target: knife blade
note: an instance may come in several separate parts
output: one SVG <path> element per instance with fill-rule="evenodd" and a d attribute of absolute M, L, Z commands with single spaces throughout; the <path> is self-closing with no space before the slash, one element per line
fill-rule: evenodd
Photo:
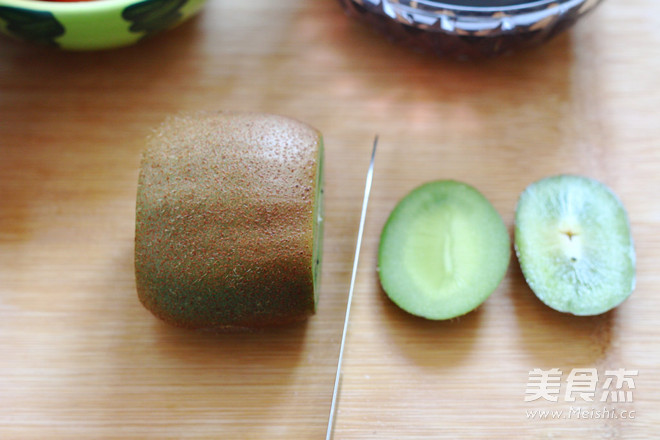
<path fill-rule="evenodd" d="M 370 162 L 366 177 L 362 207 L 354 257 L 351 277 L 342 334 L 336 371 L 329 417 L 326 434 L 326 440 L 331 440 L 333 436 L 334 426 L 339 386 L 341 378 L 341 371 L 345 346 L 350 318 L 350 314 L 359 259 L 369 198 L 372 184 L 375 160 L 378 142 L 378 134 L 374 139 Z"/>

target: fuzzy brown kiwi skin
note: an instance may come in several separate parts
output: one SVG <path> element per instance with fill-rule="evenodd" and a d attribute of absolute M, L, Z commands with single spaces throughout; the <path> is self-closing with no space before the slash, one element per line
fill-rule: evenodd
<path fill-rule="evenodd" d="M 151 137 L 143 155 L 138 183 L 136 216 L 135 265 L 138 296 L 143 305 L 159 318 L 173 325 L 187 328 L 220 330 L 275 326 L 304 319 L 315 312 L 313 246 L 315 183 L 322 152 L 322 134 L 305 124 L 282 116 L 253 113 L 204 112 L 177 116 L 165 122 Z"/>

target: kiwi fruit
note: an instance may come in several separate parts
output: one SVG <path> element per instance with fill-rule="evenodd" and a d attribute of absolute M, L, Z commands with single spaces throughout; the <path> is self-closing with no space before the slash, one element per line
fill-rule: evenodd
<path fill-rule="evenodd" d="M 635 286 L 635 251 L 627 213 L 619 198 L 605 185 L 590 178 L 574 175 L 559 175 L 542 179 L 529 185 L 521 194 L 516 209 L 514 242 L 517 256 L 524 276 L 530 288 L 543 303 L 556 310 L 576 315 L 597 315 L 609 311 L 630 296 Z"/>
<path fill-rule="evenodd" d="M 433 320 L 444 320 L 466 314 L 481 305 L 499 285 L 505 274 L 510 260 L 511 246 L 509 235 L 501 217 L 492 205 L 478 190 L 467 184 L 451 180 L 442 180 L 424 184 L 413 190 L 396 205 L 386 222 L 381 234 L 378 255 L 378 272 L 381 284 L 388 297 L 400 308 L 414 315 Z"/>
<path fill-rule="evenodd" d="M 255 113 L 217 112 L 195 112 L 169 118 L 150 137 L 141 162 L 137 191 L 135 245 L 135 270 L 138 297 L 145 307 L 167 323 L 185 328 L 222 330 L 274 326 L 304 319 L 315 312 L 318 299 L 321 259 L 322 225 L 323 144 L 320 132 L 306 124 L 283 116 Z"/>

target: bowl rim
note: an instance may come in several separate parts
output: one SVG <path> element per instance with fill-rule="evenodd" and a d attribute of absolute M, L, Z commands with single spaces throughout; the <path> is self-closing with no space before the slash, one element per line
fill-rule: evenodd
<path fill-rule="evenodd" d="M 86 13 L 91 12 L 113 10 L 144 1 L 145 0 L 99 0 L 79 1 L 63 2 L 43 0 L 0 0 L 0 7 L 14 7 L 32 10 L 49 11 L 57 11 L 73 13 L 82 12 Z"/>

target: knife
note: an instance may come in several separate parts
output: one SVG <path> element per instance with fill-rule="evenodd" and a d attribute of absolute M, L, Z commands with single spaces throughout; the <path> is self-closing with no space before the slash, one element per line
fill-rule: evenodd
<path fill-rule="evenodd" d="M 355 283 L 364 228 L 369 197 L 372 184 L 375 159 L 378 141 L 378 134 L 374 139 L 370 162 L 366 178 L 360 221 L 357 238 L 351 278 L 343 328 L 335 379 L 329 416 L 326 434 L 326 440 L 331 440 L 333 436 L 334 423 L 342 365 L 352 302 Z"/>

